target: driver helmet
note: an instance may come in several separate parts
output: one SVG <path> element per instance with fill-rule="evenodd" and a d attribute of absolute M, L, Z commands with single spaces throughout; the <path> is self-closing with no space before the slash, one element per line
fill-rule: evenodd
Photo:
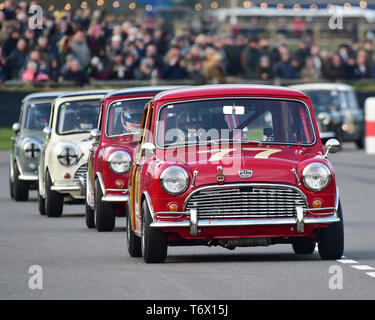
<path fill-rule="evenodd" d="M 125 133 L 138 133 L 140 129 L 140 125 L 142 117 L 142 111 L 141 111 L 137 108 L 131 108 L 127 107 L 123 109 L 121 113 L 121 122 L 123 127 L 125 131 Z"/>
<path fill-rule="evenodd" d="M 89 130 L 93 129 L 96 125 L 97 119 L 97 114 L 96 110 L 92 107 L 82 107 L 80 111 L 79 112 L 78 120 L 79 128 L 83 130 Z"/>
<path fill-rule="evenodd" d="M 49 119 L 50 115 L 50 110 L 49 112 L 48 108 L 37 108 L 34 114 L 35 127 L 43 129 L 48 126 Z"/>

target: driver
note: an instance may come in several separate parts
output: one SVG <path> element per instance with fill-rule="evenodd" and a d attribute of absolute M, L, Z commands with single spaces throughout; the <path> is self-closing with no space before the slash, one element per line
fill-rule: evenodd
<path fill-rule="evenodd" d="M 48 126 L 49 117 L 50 115 L 50 110 L 49 112 L 48 108 L 39 108 L 35 111 L 34 115 L 35 123 L 35 129 L 43 129 Z"/>
<path fill-rule="evenodd" d="M 142 112 L 137 108 L 125 107 L 121 112 L 121 121 L 124 131 L 124 133 L 131 134 L 138 134 L 140 129 L 140 125 L 142 117 Z"/>
<path fill-rule="evenodd" d="M 91 130 L 96 127 L 97 121 L 97 114 L 96 110 L 92 107 L 82 107 L 80 111 L 79 112 L 78 119 L 78 123 L 79 129 L 84 130 L 86 131 Z"/>

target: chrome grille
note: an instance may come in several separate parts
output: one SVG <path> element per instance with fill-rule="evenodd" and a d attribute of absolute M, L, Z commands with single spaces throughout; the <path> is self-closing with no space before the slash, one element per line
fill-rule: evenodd
<path fill-rule="evenodd" d="M 204 189 L 192 195 L 185 206 L 185 211 L 189 211 L 192 208 L 196 208 L 198 213 L 198 217 L 203 218 L 217 218 L 252 217 L 256 218 L 267 217 L 289 217 L 296 216 L 296 206 L 299 205 L 307 208 L 305 199 L 301 193 L 292 187 L 284 186 L 257 186 L 239 186 L 227 188 L 220 188 Z"/>
<path fill-rule="evenodd" d="M 78 179 L 77 180 L 81 177 L 83 177 L 85 180 L 86 181 L 87 164 L 88 163 L 86 163 L 84 164 L 78 168 L 75 174 L 74 179 Z"/>

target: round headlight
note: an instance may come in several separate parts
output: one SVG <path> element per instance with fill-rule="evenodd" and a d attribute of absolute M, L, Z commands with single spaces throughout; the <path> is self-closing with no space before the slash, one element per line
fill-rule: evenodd
<path fill-rule="evenodd" d="M 109 156 L 108 161 L 108 165 L 109 167 L 114 173 L 121 174 L 125 173 L 129 171 L 131 166 L 131 158 L 129 154 L 127 152 L 123 151 L 115 151 Z"/>
<path fill-rule="evenodd" d="M 35 140 L 27 140 L 24 145 L 23 148 L 24 152 L 26 157 L 30 159 L 34 159 L 39 157 L 41 149 L 41 146 L 39 142 Z"/>
<path fill-rule="evenodd" d="M 79 152 L 77 148 L 73 146 L 62 146 L 57 153 L 57 156 L 58 160 L 62 165 L 67 166 L 71 166 L 75 165 L 78 161 L 79 156 Z"/>
<path fill-rule="evenodd" d="M 188 187 L 189 179 L 187 172 L 182 168 L 178 166 L 171 166 L 164 170 L 161 175 L 160 178 L 161 185 L 164 190 L 168 193 L 174 195 L 183 193 L 187 188 Z"/>
<path fill-rule="evenodd" d="M 313 191 L 320 191 L 324 189 L 329 185 L 331 178 L 331 173 L 328 167 L 321 163 L 311 163 L 305 167 L 302 174 L 304 183 L 306 187 Z"/>

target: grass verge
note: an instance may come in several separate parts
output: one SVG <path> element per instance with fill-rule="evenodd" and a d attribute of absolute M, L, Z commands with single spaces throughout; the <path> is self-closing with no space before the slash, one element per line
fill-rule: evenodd
<path fill-rule="evenodd" d="M 14 132 L 10 129 L 4 128 L 0 128 L 0 151 L 3 150 L 10 150 L 11 148 L 11 137 L 14 136 Z"/>

